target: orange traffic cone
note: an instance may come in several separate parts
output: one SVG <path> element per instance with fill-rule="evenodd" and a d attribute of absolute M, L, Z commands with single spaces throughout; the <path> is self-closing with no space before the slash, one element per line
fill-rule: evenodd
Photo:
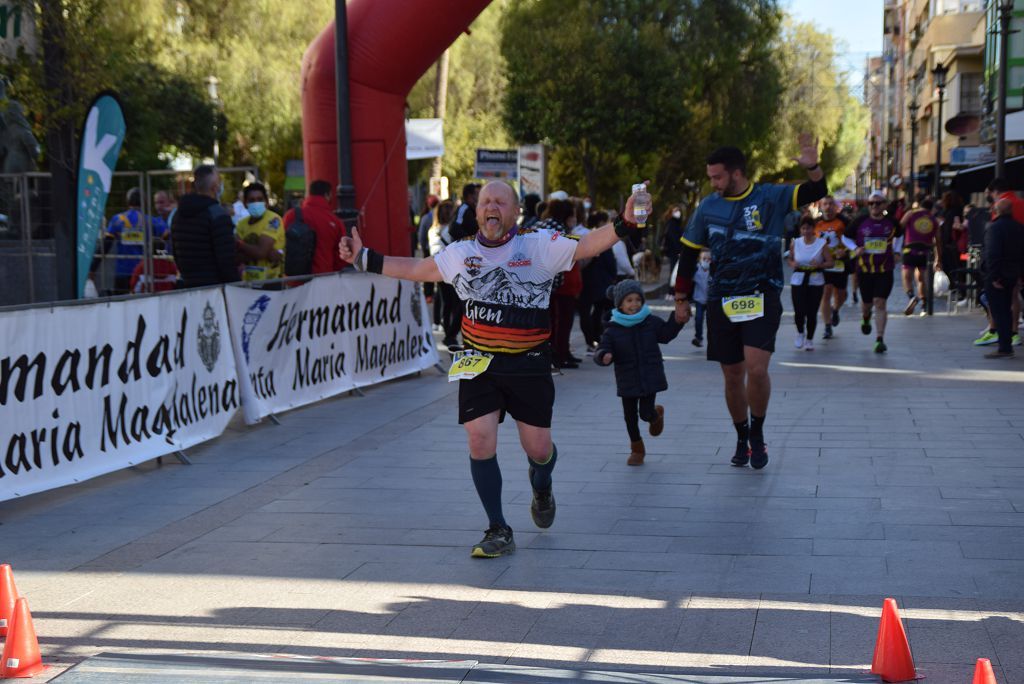
<path fill-rule="evenodd" d="M 41 656 L 37 639 L 28 605 L 27 599 L 19 598 L 16 603 L 8 636 L 5 642 L 0 667 L 0 678 L 26 678 L 35 676 L 46 669 L 41 660 Z"/>
<path fill-rule="evenodd" d="M 14 581 L 12 570 L 10 564 L 2 564 L 0 567 L 0 638 L 7 635 L 10 623 L 18 596 Z"/>
<path fill-rule="evenodd" d="M 990 660 L 986 658 L 979 658 L 977 661 L 973 680 L 973 684 L 997 684 L 991 664 Z"/>
<path fill-rule="evenodd" d="M 897 682 L 913 680 L 917 678 L 908 640 L 902 623 L 898 614 L 895 599 L 885 598 L 872 664 L 871 673 L 879 675 L 886 682 Z"/>

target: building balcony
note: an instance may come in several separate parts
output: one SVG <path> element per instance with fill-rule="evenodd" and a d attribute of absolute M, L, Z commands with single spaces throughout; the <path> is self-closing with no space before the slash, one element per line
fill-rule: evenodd
<path fill-rule="evenodd" d="M 950 13 L 935 16 L 928 21 L 926 27 L 916 27 L 909 32 L 909 73 L 916 73 L 923 65 L 926 71 L 932 69 L 931 56 L 934 49 L 950 50 L 968 47 L 983 48 L 981 44 L 975 45 L 975 32 L 979 22 L 984 22 L 984 11 L 972 12 Z"/>

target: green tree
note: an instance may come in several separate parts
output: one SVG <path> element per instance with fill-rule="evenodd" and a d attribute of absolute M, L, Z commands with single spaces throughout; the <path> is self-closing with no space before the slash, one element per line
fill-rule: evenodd
<path fill-rule="evenodd" d="M 542 141 L 556 148 L 557 174 L 569 187 L 573 166 L 579 169 L 577 186 L 605 201 L 616 201 L 628 188 L 628 180 L 653 179 L 656 198 L 675 200 L 703 174 L 703 159 L 713 144 L 731 144 L 757 150 L 770 133 L 780 87 L 778 66 L 768 58 L 781 16 L 774 0 L 721 0 L 717 2 L 651 0 L 512 0 L 503 25 L 502 51 L 508 63 L 509 85 L 504 102 L 505 118 L 515 140 Z"/>
<path fill-rule="evenodd" d="M 504 149 L 512 145 L 497 103 L 501 102 L 506 86 L 505 67 L 499 50 L 500 28 L 505 3 L 495 2 L 482 12 L 470 27 L 470 32 L 459 37 L 450 48 L 449 76 L 444 127 L 445 149 L 442 171 L 449 179 L 452 195 L 458 195 L 462 185 L 474 179 L 475 153 L 477 148 Z M 435 99 L 436 69 L 431 68 L 412 89 L 408 99 L 410 118 L 433 118 Z M 410 182 L 426 182 L 430 173 L 430 159 L 410 163 Z"/>
<path fill-rule="evenodd" d="M 2 64 L 3 71 L 12 81 L 12 95 L 26 104 L 45 153 L 47 133 L 65 125 L 77 130 L 93 97 L 101 91 L 110 89 L 119 93 L 124 104 L 128 133 L 121 151 L 121 168 L 143 169 L 166 166 L 159 156 L 166 145 L 198 154 L 207 153 L 212 147 L 212 126 L 208 125 L 217 115 L 200 83 L 193 83 L 154 61 L 160 50 L 159 31 L 161 16 L 156 3 L 137 3 L 130 0 L 51 0 L 47 5 L 52 6 L 63 53 L 64 79 L 56 90 L 45 87 L 44 60 L 23 54 Z"/>
<path fill-rule="evenodd" d="M 781 99 L 774 145 L 766 149 L 762 162 L 764 175 L 784 179 L 800 179 L 805 174 L 793 163 L 798 133 L 806 131 L 818 137 L 823 147 L 822 162 L 830 187 L 840 187 L 855 167 L 860 156 L 867 125 L 866 108 L 849 94 L 845 74 L 838 64 L 837 40 L 830 34 L 822 31 L 812 24 L 787 20 L 774 53 L 780 71 L 785 74 L 785 88 Z"/>
<path fill-rule="evenodd" d="M 158 23 L 162 47 L 158 58 L 165 67 L 205 89 L 205 81 L 212 76 L 219 80 L 218 92 L 227 126 L 219 162 L 223 165 L 256 164 L 273 191 L 280 192 L 283 185 L 286 160 L 301 157 L 301 60 L 309 44 L 333 19 L 333 3 L 303 3 L 286 0 L 196 0 L 186 3 L 173 0 L 161 0 L 163 20 Z M 213 118 L 206 125 L 212 130 Z"/>

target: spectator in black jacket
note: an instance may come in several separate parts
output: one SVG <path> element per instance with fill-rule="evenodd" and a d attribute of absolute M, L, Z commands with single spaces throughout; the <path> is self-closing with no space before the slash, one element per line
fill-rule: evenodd
<path fill-rule="evenodd" d="M 233 282 L 239 280 L 233 222 L 230 213 L 221 206 L 218 200 L 222 192 L 221 178 L 213 165 L 201 165 L 194 170 L 193 192 L 181 197 L 175 217 L 173 235 L 175 261 L 181 275 L 184 287 L 198 287 Z"/>
<path fill-rule="evenodd" d="M 476 206 L 480 185 L 469 183 L 462 188 L 462 202 L 457 208 L 455 217 L 450 228 L 451 241 L 457 241 L 469 236 L 475 235 L 479 229 L 476 218 Z"/>
<path fill-rule="evenodd" d="M 1024 257 L 1024 226 L 1016 222 L 1008 212 L 996 216 L 986 228 L 983 251 L 983 265 L 985 289 L 991 313 L 998 335 L 998 349 L 985 355 L 986 358 L 1010 358 L 1014 356 L 1012 345 L 1013 326 L 1012 313 L 1014 289 L 1022 273 L 1022 261 Z"/>

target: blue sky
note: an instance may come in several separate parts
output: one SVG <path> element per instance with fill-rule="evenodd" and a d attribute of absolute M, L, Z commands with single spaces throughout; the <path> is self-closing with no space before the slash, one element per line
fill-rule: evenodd
<path fill-rule="evenodd" d="M 797 20 L 813 22 L 845 43 L 837 45 L 844 66 L 853 72 L 849 78 L 851 86 L 859 85 L 862 80 L 866 55 L 881 54 L 882 44 L 883 0 L 869 0 L 862 2 L 847 0 L 782 0 L 782 4 Z"/>

